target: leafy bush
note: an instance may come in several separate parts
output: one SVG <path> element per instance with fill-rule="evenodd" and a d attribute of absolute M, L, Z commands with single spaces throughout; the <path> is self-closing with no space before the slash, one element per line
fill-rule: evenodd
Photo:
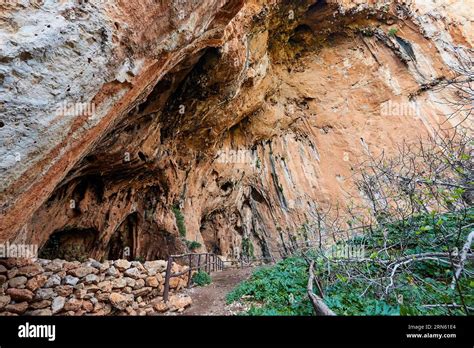
<path fill-rule="evenodd" d="M 190 251 L 193 251 L 201 247 L 201 244 L 199 242 L 195 241 L 189 241 L 187 240 L 185 241 L 186 245 Z"/>
<path fill-rule="evenodd" d="M 254 248 L 253 244 L 249 238 L 243 238 L 242 241 L 242 252 L 243 256 L 254 258 Z"/>
<path fill-rule="evenodd" d="M 245 296 L 252 298 L 252 302 L 256 302 L 260 306 L 252 306 L 248 313 L 251 315 L 312 315 L 312 308 L 307 298 L 306 290 L 306 286 L 308 279 L 306 262 L 298 258 L 289 258 L 279 262 L 274 267 L 263 267 L 254 272 L 250 279 L 239 284 L 238 287 L 227 295 L 227 302 L 231 303 Z"/>
<path fill-rule="evenodd" d="M 177 206 L 173 206 L 172 210 L 175 216 L 176 222 L 178 228 L 179 234 L 183 237 L 187 236 L 186 235 L 186 228 L 184 220 L 184 217 L 179 207 Z"/>
<path fill-rule="evenodd" d="M 460 251 L 470 229 L 464 227 L 474 223 L 474 208 L 470 208 L 466 213 L 422 214 L 403 221 L 394 222 L 364 235 L 352 238 L 348 243 L 365 244 L 367 261 L 351 263 L 346 262 L 340 263 L 332 262 L 328 270 L 327 260 L 315 251 L 311 256 L 315 261 L 315 270 L 323 286 L 325 302 L 337 315 L 465 315 L 462 307 L 451 308 L 442 305 L 462 304 L 458 291 L 450 288 L 453 275 L 450 265 L 433 260 L 425 260 L 411 263 L 407 266 L 399 268 L 395 278 L 395 287 L 387 294 L 385 290 L 388 284 L 386 263 L 369 261 L 386 260 L 392 262 L 402 257 L 429 252 L 446 252 L 455 248 Z M 250 279 L 239 284 L 227 297 L 229 304 L 244 297 L 250 299 L 252 306 L 246 314 L 255 315 L 311 315 L 313 311 L 306 293 L 308 277 L 308 265 L 302 258 L 288 258 L 271 267 L 261 268 L 254 272 Z M 459 279 L 458 284 L 468 308 L 474 308 L 474 281 L 469 277 L 464 276 Z M 465 264 L 466 272 L 474 272 L 472 264 Z M 385 244 L 392 247 L 381 252 Z M 384 232 L 388 236 L 384 242 Z"/>
<path fill-rule="evenodd" d="M 193 283 L 194 283 L 199 286 L 204 286 L 210 284 L 211 284 L 212 280 L 210 276 L 207 272 L 203 271 L 199 271 L 193 275 L 192 279 Z"/>
<path fill-rule="evenodd" d="M 397 34 L 398 30 L 397 28 L 392 28 L 388 31 L 388 35 L 391 36 L 395 36 Z"/>

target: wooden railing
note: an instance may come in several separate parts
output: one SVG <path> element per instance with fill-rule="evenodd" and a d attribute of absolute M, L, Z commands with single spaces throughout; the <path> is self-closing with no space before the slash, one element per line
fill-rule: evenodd
<path fill-rule="evenodd" d="M 176 255 L 172 255 L 168 258 L 163 295 L 163 299 L 166 303 L 169 297 L 170 283 L 170 279 L 174 277 L 178 277 L 187 273 L 188 273 L 188 278 L 187 287 L 190 288 L 192 281 L 192 272 L 203 268 L 209 274 L 214 271 L 218 271 L 224 269 L 224 263 L 217 254 L 203 253 L 187 253 L 189 254 Z M 171 273 L 172 265 L 175 260 L 183 259 L 187 258 L 188 264 L 188 268 L 184 271 L 177 273 Z M 197 258 L 197 265 L 193 267 L 193 260 Z"/>
<path fill-rule="evenodd" d="M 274 259 L 269 257 L 253 258 L 243 257 L 239 259 L 229 260 L 222 260 L 218 255 L 211 253 L 187 253 L 189 254 L 175 255 L 171 255 L 168 259 L 166 271 L 164 288 L 163 293 L 163 299 L 166 303 L 169 298 L 170 282 L 171 278 L 178 277 L 187 273 L 188 275 L 187 288 L 191 287 L 192 281 L 192 272 L 202 269 L 209 274 L 216 271 L 221 271 L 225 269 L 250 267 L 254 265 L 255 262 L 269 261 L 273 263 Z M 178 273 L 172 273 L 172 265 L 175 260 L 179 260 L 184 258 L 188 265 L 188 269 Z M 230 263 L 230 266 L 225 266 L 226 263 Z"/>

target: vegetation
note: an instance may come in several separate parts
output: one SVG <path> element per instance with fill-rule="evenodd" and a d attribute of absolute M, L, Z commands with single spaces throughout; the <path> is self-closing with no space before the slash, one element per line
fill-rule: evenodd
<path fill-rule="evenodd" d="M 423 214 L 406 221 L 401 221 L 387 225 L 385 229 L 377 229 L 367 232 L 364 236 L 351 238 L 346 244 L 365 245 L 365 257 L 357 260 L 332 259 L 327 253 L 310 251 L 304 257 L 316 260 L 316 271 L 323 292 L 318 294 L 337 315 L 463 315 L 467 307 L 468 314 L 474 314 L 474 282 L 472 278 L 474 267 L 469 264 L 464 271 L 470 276 L 461 277 L 458 282 L 459 290 L 452 287 L 453 271 L 449 261 L 438 256 L 421 260 L 419 254 L 443 255 L 449 250 L 461 250 L 468 233 L 468 227 L 474 223 L 474 208 L 470 208 L 466 214 L 449 213 L 437 215 L 433 214 Z M 312 308 L 307 296 L 308 265 L 303 256 L 288 258 L 271 267 L 265 267 L 257 270 L 250 279 L 242 283 L 227 296 L 228 303 L 244 298 L 250 299 L 252 305 L 247 314 L 254 315 L 312 315 Z M 397 268 L 397 272 L 392 276 L 393 269 L 400 260 L 405 260 L 410 262 Z"/>
<path fill-rule="evenodd" d="M 228 295 L 228 302 L 239 300 L 250 301 L 251 307 L 247 314 L 258 315 L 308 315 L 314 312 L 308 297 L 309 265 L 314 263 L 315 282 L 318 295 L 337 315 L 474 315 L 474 271 L 472 245 L 474 238 L 474 169 L 472 138 L 459 131 L 452 136 L 437 135 L 413 144 L 401 143 L 397 154 L 387 159 L 383 151 L 378 155 L 369 154 L 367 160 L 358 170 L 355 177 L 356 191 L 365 198 L 360 206 L 349 205 L 342 214 L 338 207 L 318 208 L 312 228 L 316 239 L 310 241 L 305 233 L 296 234 L 283 249 L 288 258 L 271 267 L 257 270 L 249 280 L 242 283 Z M 354 250 L 357 245 L 363 252 L 352 254 L 346 251 Z M 336 243 L 329 250 L 324 246 Z M 304 239 L 299 244 L 297 238 Z"/>
<path fill-rule="evenodd" d="M 390 30 L 389 28 L 388 35 L 391 36 L 395 36 L 397 34 L 398 30 L 397 28 L 391 28 Z"/>
<path fill-rule="evenodd" d="M 252 306 L 248 312 L 249 315 L 311 315 L 312 309 L 306 293 L 306 286 L 308 279 L 307 270 L 307 266 L 303 258 L 288 258 L 278 263 L 272 267 L 263 267 L 254 272 L 250 279 L 239 284 L 238 287 L 227 295 L 227 302 L 231 303 L 244 297 L 251 299 Z"/>
<path fill-rule="evenodd" d="M 251 238 L 243 238 L 242 241 L 242 252 L 243 256 L 253 258 L 254 256 L 254 248 L 253 244 L 250 239 Z"/>
<path fill-rule="evenodd" d="M 200 243 L 196 241 L 192 241 L 186 240 L 185 243 L 187 247 L 190 251 L 193 251 L 201 247 L 201 245 Z"/>
<path fill-rule="evenodd" d="M 207 272 L 201 270 L 199 271 L 193 275 L 192 279 L 193 283 L 199 286 L 204 286 L 210 284 L 211 284 L 212 280 L 210 276 Z"/>
<path fill-rule="evenodd" d="M 179 234 L 183 237 L 187 236 L 186 235 L 186 228 L 184 220 L 184 216 L 181 211 L 179 207 L 180 206 L 174 205 L 176 206 L 173 206 L 172 210 L 175 216 L 176 222 L 178 228 Z"/>

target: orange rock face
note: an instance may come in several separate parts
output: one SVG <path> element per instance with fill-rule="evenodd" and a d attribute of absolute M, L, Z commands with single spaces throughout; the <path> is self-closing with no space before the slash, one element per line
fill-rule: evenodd
<path fill-rule="evenodd" d="M 451 44 L 470 49 L 473 42 L 461 25 L 471 21 L 466 13 L 450 3 L 441 10 L 449 24 L 449 31 L 415 1 L 398 6 L 373 3 L 358 6 L 356 1 L 321 2 L 259 1 L 208 0 L 196 2 L 129 1 L 58 8 L 60 19 L 38 39 L 55 65 L 33 53 L 29 56 L 6 45 L 6 52 L 26 75 L 28 66 L 41 67 L 36 77 L 28 75 L 25 104 L 14 103 L 13 80 L 4 80 L 9 93 L 1 105 L 11 105 L 1 128 L 7 143 L 1 150 L 10 157 L 2 165 L 0 241 L 25 242 L 41 245 L 43 256 L 66 258 L 84 254 L 88 257 L 114 259 L 125 258 L 162 259 L 185 250 L 194 241 L 196 250 L 215 252 L 231 259 L 246 254 L 278 257 L 280 249 L 303 232 L 310 235 L 318 206 L 347 203 L 347 194 L 357 196 L 352 179 L 355 168 L 367 153 L 393 152 L 401 139 L 413 140 L 429 133 L 444 121 L 450 107 L 437 103 L 452 92 L 431 88 L 450 76 L 457 59 L 446 50 Z M 47 8 L 31 9 L 11 6 L 1 15 L 12 23 L 27 22 L 26 15 L 39 16 Z M 52 112 L 64 102 L 93 106 L 89 113 Z M 32 112 L 31 122 L 21 131 L 14 127 L 15 119 L 26 120 L 26 111 Z M 13 38 L 19 27 L 11 25 L 8 33 L 22 48 L 33 50 L 26 41 Z M 48 94 L 47 105 L 35 102 L 34 93 Z M 71 40 L 52 45 L 62 29 Z M 34 146 L 22 138 L 23 133 L 37 141 Z"/>

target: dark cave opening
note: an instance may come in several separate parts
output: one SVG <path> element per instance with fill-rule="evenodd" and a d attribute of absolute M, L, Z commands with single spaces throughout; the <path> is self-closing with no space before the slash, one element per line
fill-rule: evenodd
<path fill-rule="evenodd" d="M 118 259 L 128 259 L 133 260 L 135 257 L 135 238 L 138 222 L 138 213 L 133 213 L 127 217 L 114 233 L 109 241 L 108 245 L 108 249 L 105 254 L 107 259 L 111 260 Z"/>
<path fill-rule="evenodd" d="M 97 242 L 98 232 L 95 228 L 67 228 L 53 233 L 39 251 L 39 257 L 46 259 L 56 259 L 54 258 L 64 259 L 68 261 L 84 261 L 91 256 L 91 251 Z"/>

